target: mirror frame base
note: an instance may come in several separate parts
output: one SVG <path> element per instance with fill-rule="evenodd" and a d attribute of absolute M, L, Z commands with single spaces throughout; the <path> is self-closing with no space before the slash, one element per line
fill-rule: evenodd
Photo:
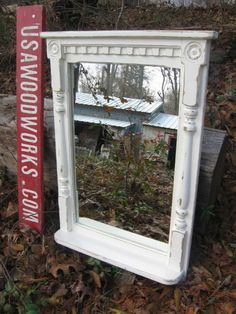
<path fill-rule="evenodd" d="M 177 270 L 168 265 L 168 256 L 157 250 L 151 250 L 147 248 L 114 236 L 112 237 L 105 233 L 102 235 L 94 229 L 90 229 L 85 226 L 79 225 L 76 229 L 70 232 L 66 232 L 62 230 L 57 231 L 54 236 L 57 243 L 105 262 L 142 276 L 167 285 L 174 285 L 184 280 L 185 274 L 183 271 Z"/>

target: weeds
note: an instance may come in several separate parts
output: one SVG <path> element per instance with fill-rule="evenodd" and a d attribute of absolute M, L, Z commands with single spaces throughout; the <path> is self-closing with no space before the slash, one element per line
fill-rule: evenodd
<path fill-rule="evenodd" d="M 213 210 L 214 210 L 214 206 L 212 204 L 211 206 L 205 207 L 201 209 L 201 219 L 204 224 L 208 224 L 211 219 L 211 218 L 215 216 L 215 214 Z"/>
<path fill-rule="evenodd" d="M 231 100 L 235 101 L 236 97 L 236 88 L 232 88 L 232 89 L 227 90 L 225 94 L 221 95 L 219 95 L 216 97 L 216 101 L 218 104 L 224 102 L 222 101 Z"/>
<path fill-rule="evenodd" d="M 133 144 L 130 143 L 131 136 L 123 139 L 122 144 L 115 142 L 110 148 L 109 158 L 103 158 L 97 155 L 81 156 L 77 156 L 77 179 L 80 201 L 80 215 L 142 234 L 150 233 L 148 229 L 150 213 L 154 221 L 166 230 L 169 228 L 169 219 L 172 195 L 173 171 L 167 168 L 165 162 L 158 157 L 158 160 L 151 160 L 145 156 L 142 148 L 140 148 L 138 154 L 134 144 L 136 139 L 132 137 Z M 163 150 L 166 148 L 162 145 L 157 151 L 164 156 Z M 153 234 L 152 237 L 159 237 Z"/>
<path fill-rule="evenodd" d="M 39 287 L 47 283 L 43 282 L 39 283 L 38 284 L 26 289 L 20 288 L 12 281 L 8 280 L 5 285 L 4 290 L 0 291 L 0 307 L 1 313 L 16 313 L 16 311 L 23 314 L 36 314 L 40 313 L 43 306 L 47 305 L 46 299 L 42 298 L 37 299 L 41 294 Z"/>

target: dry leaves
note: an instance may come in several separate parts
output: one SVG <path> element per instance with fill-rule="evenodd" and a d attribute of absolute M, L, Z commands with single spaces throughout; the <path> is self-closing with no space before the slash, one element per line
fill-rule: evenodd
<path fill-rule="evenodd" d="M 182 296 L 182 293 L 180 289 L 178 288 L 177 287 L 174 291 L 174 297 L 176 309 L 179 313 L 180 307 L 180 300 Z"/>
<path fill-rule="evenodd" d="M 65 284 L 62 284 L 53 295 L 49 298 L 47 300 L 51 305 L 55 305 L 59 304 L 62 300 L 62 296 L 63 297 L 67 294 L 68 290 L 68 289 L 65 288 Z"/>
<path fill-rule="evenodd" d="M 53 257 L 49 258 L 48 258 L 47 262 L 48 266 L 49 264 L 48 273 L 52 274 L 54 278 L 58 278 L 62 272 L 63 276 L 65 276 L 69 275 L 71 272 L 72 271 L 77 272 L 77 271 L 79 267 L 78 263 L 73 262 L 73 263 L 67 261 L 66 263 L 58 263 L 58 261 Z"/>
<path fill-rule="evenodd" d="M 222 303 L 217 303 L 215 306 L 215 308 L 221 311 L 220 313 L 225 314 L 235 314 L 236 310 L 236 303 L 234 302 L 224 302 Z"/>
<path fill-rule="evenodd" d="M 98 274 L 94 271 L 89 271 L 89 272 L 95 283 L 98 288 L 101 288 L 102 284 L 101 283 L 101 279 L 99 275 L 100 274 Z"/>
<path fill-rule="evenodd" d="M 1 211 L 1 217 L 4 219 L 8 219 L 12 217 L 13 216 L 19 215 L 18 214 L 18 209 L 17 205 L 13 202 L 10 201 L 8 204 L 7 208 L 5 210 Z"/>

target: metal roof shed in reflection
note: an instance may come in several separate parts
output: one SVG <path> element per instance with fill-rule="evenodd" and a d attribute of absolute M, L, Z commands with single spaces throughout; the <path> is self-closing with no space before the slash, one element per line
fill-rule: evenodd
<path fill-rule="evenodd" d="M 113 96 L 106 97 L 103 95 L 97 95 L 99 94 L 94 95 L 85 93 L 76 93 L 76 104 L 78 104 L 90 106 L 96 106 L 100 107 L 107 106 L 116 109 L 133 111 L 137 112 L 148 113 L 150 114 L 154 112 L 162 106 L 162 102 L 160 101 L 155 101 L 149 102 L 145 100 L 139 99 L 135 99 L 124 97 L 126 98 L 120 98 Z"/>
<path fill-rule="evenodd" d="M 155 116 L 149 121 L 144 122 L 143 125 L 146 126 L 162 128 L 167 129 L 174 130 L 178 130 L 178 123 L 179 121 L 178 116 L 164 113 L 159 113 L 159 114 Z"/>
<path fill-rule="evenodd" d="M 149 121 L 157 114 L 162 110 L 162 102 L 160 101 L 149 102 L 141 99 L 121 98 L 110 96 L 108 98 L 102 95 L 95 95 L 84 93 L 76 93 L 75 108 L 74 107 L 75 120 L 85 122 L 97 124 L 114 125 L 124 127 L 124 125 L 137 124 L 141 125 L 145 121 Z"/>
<path fill-rule="evenodd" d="M 100 118 L 83 115 L 79 115 L 75 114 L 74 116 L 74 120 L 77 121 L 85 123 L 95 124 L 107 126 L 112 126 L 121 128 L 125 128 L 131 125 L 131 123 L 126 121 L 112 119 L 106 118 Z"/>

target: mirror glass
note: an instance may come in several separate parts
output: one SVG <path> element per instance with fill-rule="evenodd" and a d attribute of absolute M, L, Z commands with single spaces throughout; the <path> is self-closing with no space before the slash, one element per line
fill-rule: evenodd
<path fill-rule="evenodd" d="M 171 210 L 178 122 L 180 69 L 130 64 L 111 64 L 79 63 L 73 65 L 74 75 L 74 120 L 77 188 L 79 193 L 79 217 L 85 217 L 164 242 L 168 242 Z"/>

